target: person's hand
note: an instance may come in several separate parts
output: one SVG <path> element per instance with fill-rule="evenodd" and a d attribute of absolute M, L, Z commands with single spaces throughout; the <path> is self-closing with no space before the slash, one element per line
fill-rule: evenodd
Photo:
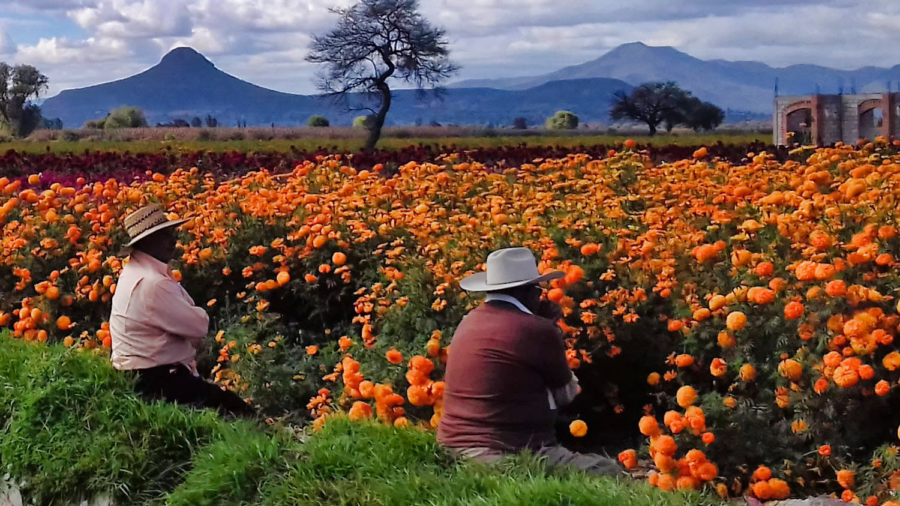
<path fill-rule="evenodd" d="M 547 300 L 542 300 L 539 305 L 536 315 L 549 319 L 555 322 L 563 318 L 564 317 L 562 307 L 557 303 Z"/>

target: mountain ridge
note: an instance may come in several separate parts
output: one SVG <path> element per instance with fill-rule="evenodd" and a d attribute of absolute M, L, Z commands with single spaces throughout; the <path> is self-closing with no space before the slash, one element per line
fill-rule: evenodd
<path fill-rule="evenodd" d="M 503 89 L 519 89 L 558 79 L 564 75 L 584 77 L 603 77 L 620 79 L 634 86 L 650 81 L 675 81 L 682 87 L 702 99 L 712 102 L 721 107 L 771 114 L 776 82 L 780 93 L 802 95 L 815 93 L 817 88 L 823 93 L 849 92 L 855 83 L 856 90 L 870 92 L 886 91 L 888 81 L 900 80 L 900 65 L 890 68 L 867 66 L 854 70 L 839 70 L 815 64 L 800 64 L 783 67 L 774 67 L 755 61 L 701 60 L 669 46 L 648 46 L 640 41 L 616 47 L 595 60 L 534 76 L 494 79 L 465 80 L 450 84 L 451 88 L 459 87 L 482 86 Z"/>
<path fill-rule="evenodd" d="M 141 107 L 150 123 L 165 123 L 178 119 L 204 118 L 209 115 L 217 118 L 222 127 L 244 122 L 249 126 L 293 126 L 304 125 L 311 115 L 324 115 L 335 125 L 350 125 L 358 112 L 351 113 L 318 96 L 296 95 L 263 88 L 221 71 L 210 60 L 191 48 L 178 48 L 165 55 L 157 65 L 125 79 L 62 92 L 45 100 L 42 107 L 45 117 L 59 117 L 66 127 L 80 126 L 89 120 L 103 117 L 114 108 L 122 106 Z M 419 101 L 414 90 L 397 90 L 388 120 L 391 125 L 440 123 L 511 126 L 514 118 L 523 117 L 533 126 L 562 109 L 575 110 L 584 122 L 606 122 L 609 102 L 616 91 L 632 88 L 623 81 L 606 78 L 590 78 L 517 90 L 465 88 L 449 90 L 441 101 L 434 98 Z"/>

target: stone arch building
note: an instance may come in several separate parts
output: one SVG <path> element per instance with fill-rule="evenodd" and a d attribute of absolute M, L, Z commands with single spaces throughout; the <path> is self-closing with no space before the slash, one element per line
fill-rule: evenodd
<path fill-rule="evenodd" d="M 774 130 L 774 144 L 779 145 L 788 145 L 794 142 L 810 143 L 820 145 L 828 145 L 841 141 L 845 143 L 855 143 L 860 139 L 873 139 L 878 136 L 893 137 L 900 137 L 900 93 L 876 93 L 872 94 L 785 96 L 775 98 L 775 111 L 773 116 Z"/>

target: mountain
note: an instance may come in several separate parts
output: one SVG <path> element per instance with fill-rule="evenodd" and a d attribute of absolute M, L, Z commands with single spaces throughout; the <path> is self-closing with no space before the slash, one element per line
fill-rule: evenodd
<path fill-rule="evenodd" d="M 359 112 L 349 113 L 321 97 L 290 94 L 269 90 L 241 80 L 220 70 L 201 54 L 190 48 L 178 48 L 167 54 L 159 64 L 137 75 L 122 80 L 79 89 L 67 90 L 44 101 L 42 108 L 44 117 L 59 117 L 67 128 L 81 127 L 87 120 L 104 117 L 111 110 L 124 105 L 142 108 L 151 124 L 169 122 L 176 119 L 204 118 L 208 115 L 216 117 L 222 126 L 232 126 L 242 119 L 249 125 L 270 125 L 289 126 L 304 125 L 310 115 L 323 114 L 335 125 L 349 125 Z M 530 124 L 542 123 L 546 118 L 563 109 L 574 111 L 585 122 L 607 122 L 608 105 L 615 91 L 632 89 L 628 83 L 610 78 L 589 78 L 541 83 L 533 87 L 515 90 L 465 88 L 448 90 L 442 100 L 434 99 L 418 100 L 414 90 L 397 90 L 387 122 L 394 125 L 438 123 L 510 126 L 515 117 L 525 117 Z"/>
<path fill-rule="evenodd" d="M 670 47 L 652 47 L 639 42 L 619 46 L 595 60 L 582 64 L 568 67 L 540 76 L 482 80 L 469 80 L 456 83 L 450 87 L 486 87 L 512 90 L 529 88 L 553 81 L 565 79 L 612 78 L 621 80 L 635 86 L 648 81 L 676 81 L 683 89 L 690 90 L 696 96 L 724 108 L 771 114 L 776 80 L 780 94 L 813 94 L 818 88 L 821 93 L 837 93 L 842 89 L 848 94 L 854 86 L 858 92 L 881 92 L 886 90 L 888 81 L 900 80 L 900 65 L 892 68 L 866 67 L 852 71 L 839 70 L 815 65 L 797 65 L 781 68 L 774 68 L 759 62 L 734 62 L 723 60 L 701 60 Z"/>

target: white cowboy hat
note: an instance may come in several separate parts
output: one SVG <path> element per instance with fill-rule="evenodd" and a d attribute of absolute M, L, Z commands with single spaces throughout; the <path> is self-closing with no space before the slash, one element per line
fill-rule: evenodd
<path fill-rule="evenodd" d="M 497 250 L 489 255 L 486 264 L 486 271 L 473 274 L 460 281 L 460 287 L 467 291 L 478 292 L 487 292 L 507 289 L 527 285 L 536 284 L 565 277 L 565 273 L 558 271 L 551 272 L 543 275 L 539 273 L 535 257 L 529 249 L 520 247 Z"/>
<path fill-rule="evenodd" d="M 167 216 L 159 206 L 155 205 L 149 205 L 139 209 L 126 217 L 124 223 L 127 232 L 130 238 L 130 242 L 125 247 L 126 249 L 133 247 L 138 242 L 154 233 L 169 227 L 176 227 L 188 221 L 189 220 L 169 220 Z"/>

